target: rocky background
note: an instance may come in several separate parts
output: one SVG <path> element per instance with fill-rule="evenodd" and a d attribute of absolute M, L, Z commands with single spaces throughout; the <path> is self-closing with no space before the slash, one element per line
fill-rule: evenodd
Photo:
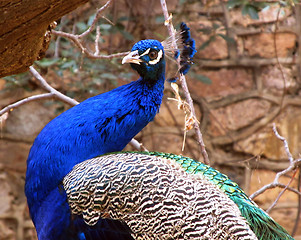
<path fill-rule="evenodd" d="M 271 183 L 277 173 L 288 166 L 289 162 L 281 141 L 276 138 L 272 130 L 272 123 L 276 123 L 281 135 L 286 138 L 294 158 L 299 158 L 301 150 L 300 136 L 301 122 L 301 49 L 300 45 L 301 31 L 301 6 L 280 6 L 277 1 L 273 1 L 266 7 L 259 11 L 258 19 L 253 19 L 248 15 L 242 15 L 242 8 L 228 9 L 223 1 L 185 1 L 167 0 L 169 11 L 173 13 L 173 21 L 175 25 L 183 21 L 188 24 L 196 41 L 198 51 L 193 66 L 186 78 L 194 101 L 203 136 L 212 166 L 218 169 L 240 184 L 247 193 L 251 194 L 266 184 Z M 42 100 L 23 105 L 10 112 L 7 119 L 2 118 L 0 124 L 0 239 L 13 240 L 36 239 L 35 232 L 29 216 L 23 189 L 25 176 L 27 155 L 34 139 L 46 123 L 63 111 L 70 107 L 58 101 Z M 106 60 L 89 60 L 67 40 L 54 37 L 45 59 L 37 63 L 36 67 L 50 84 L 63 93 L 80 101 L 99 93 L 107 91 L 137 78 L 128 66 L 123 66 L 120 59 Z M 109 21 L 103 18 L 99 23 L 101 33 L 100 46 L 101 53 L 106 54 L 117 52 L 128 51 L 135 41 L 146 38 L 164 39 L 167 35 L 159 0 L 117 0 L 104 14 Z M 153 121 L 136 137 L 148 150 L 170 152 L 181 154 L 202 160 L 193 130 L 188 132 L 184 151 L 181 151 L 184 137 L 184 124 L 185 114 L 177 108 L 177 102 L 166 99 L 173 96 L 169 83 L 166 83 L 165 98 L 159 113 Z M 21 74 L 0 79 L 0 108 L 23 98 L 44 92 L 30 74 Z M 269 214 L 291 233 L 296 223 L 299 199 L 297 195 L 287 190 Z M 91 1 L 58 21 L 59 25 L 56 29 L 68 32 L 79 32 L 86 27 L 97 8 L 103 5 L 106 1 Z M 263 209 L 267 209 L 275 200 L 282 189 L 276 188 L 267 191 L 254 199 Z M 290 174 L 281 179 L 282 183 L 298 189 L 300 184 L 299 170 L 295 175 Z M 95 34 L 86 38 L 86 44 L 93 50 Z M 176 70 L 174 64 L 169 63 L 167 76 L 173 76 Z M 301 222 L 294 237 L 301 240 Z"/>

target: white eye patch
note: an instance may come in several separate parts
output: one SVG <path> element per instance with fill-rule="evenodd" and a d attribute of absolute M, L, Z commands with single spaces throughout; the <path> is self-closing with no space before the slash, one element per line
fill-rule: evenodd
<path fill-rule="evenodd" d="M 163 55 L 163 51 L 161 49 L 158 53 L 158 54 L 157 58 L 151 61 L 149 61 L 149 64 L 153 65 L 159 62 L 161 59 Z M 150 50 L 149 48 L 148 50 Z"/>
<path fill-rule="evenodd" d="M 144 53 L 139 56 L 141 57 L 148 54 L 150 50 L 150 48 L 148 48 Z"/>

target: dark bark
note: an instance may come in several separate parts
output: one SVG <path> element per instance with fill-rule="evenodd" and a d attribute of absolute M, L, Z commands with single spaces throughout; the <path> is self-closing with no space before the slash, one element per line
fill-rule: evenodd
<path fill-rule="evenodd" d="M 45 35 L 49 29 L 49 25 L 54 21 L 59 19 L 64 15 L 72 11 L 84 3 L 88 2 L 88 0 L 5 0 L 0 2 L 0 77 L 2 77 L 27 71 L 29 66 L 31 66 L 35 60 L 42 56 L 47 49 L 49 41 L 49 35 Z"/>

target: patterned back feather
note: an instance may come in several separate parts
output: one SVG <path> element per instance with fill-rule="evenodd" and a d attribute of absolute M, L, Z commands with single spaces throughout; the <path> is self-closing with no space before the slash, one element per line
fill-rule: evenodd
<path fill-rule="evenodd" d="M 239 186 L 239 185 L 231 180 L 225 175 L 221 173 L 215 169 L 204 164 L 196 161 L 190 158 L 167 153 L 150 152 L 146 152 L 143 154 L 147 154 L 157 156 L 164 158 L 173 160 L 180 164 L 185 171 L 194 174 L 201 174 L 219 187 L 238 207 L 240 211 L 242 216 L 247 220 L 252 230 L 260 240 L 293 240 L 293 238 L 288 234 L 286 230 L 271 218 L 267 213 L 257 206 L 255 202 L 248 198 L 248 197 Z"/>
<path fill-rule="evenodd" d="M 250 239 L 292 239 L 284 229 L 273 220 L 251 200 L 245 194 L 238 185 L 216 170 L 206 165 L 185 157 L 165 153 L 149 152 L 138 153 L 132 152 L 103 155 L 76 165 L 73 169 L 64 179 L 63 184 L 68 197 L 68 201 L 73 214 L 82 216 L 85 222 L 90 225 L 96 224 L 101 217 L 116 219 L 126 223 L 132 231 L 132 236 L 136 239 Z"/>

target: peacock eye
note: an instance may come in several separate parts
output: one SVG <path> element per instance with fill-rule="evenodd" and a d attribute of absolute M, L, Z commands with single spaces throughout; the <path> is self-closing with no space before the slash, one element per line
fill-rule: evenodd
<path fill-rule="evenodd" d="M 158 52 L 155 50 L 151 50 L 148 55 L 151 60 L 153 60 L 157 58 L 158 56 Z"/>

